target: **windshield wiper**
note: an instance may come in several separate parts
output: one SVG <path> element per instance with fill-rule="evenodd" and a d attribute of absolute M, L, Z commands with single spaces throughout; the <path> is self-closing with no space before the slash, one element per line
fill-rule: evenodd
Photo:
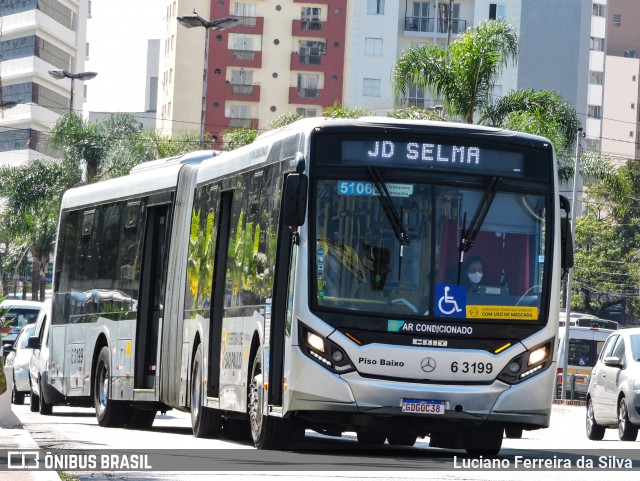
<path fill-rule="evenodd" d="M 466 211 L 464 214 L 459 250 L 458 285 L 460 281 L 461 268 L 464 260 L 464 253 L 468 252 L 472 247 L 479 233 L 501 183 L 503 178 L 494 176 L 491 180 L 488 187 L 485 191 L 477 207 L 469 226 L 465 228 L 466 222 Z"/>
<path fill-rule="evenodd" d="M 371 178 L 379 194 L 379 201 L 384 211 L 401 246 L 403 247 L 410 244 L 409 236 L 398 213 L 395 208 L 385 182 L 383 181 L 377 168 L 373 167 L 368 167 Z M 401 257 L 402 255 L 402 247 L 401 249 Z"/>

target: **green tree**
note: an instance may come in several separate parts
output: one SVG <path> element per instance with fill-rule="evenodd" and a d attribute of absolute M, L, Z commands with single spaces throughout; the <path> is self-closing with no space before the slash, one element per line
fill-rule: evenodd
<path fill-rule="evenodd" d="M 505 22 L 490 20 L 482 23 L 461 35 L 446 47 L 424 44 L 405 51 L 397 61 L 392 74 L 392 80 L 396 93 L 400 96 L 405 96 L 409 88 L 413 86 L 431 90 L 443 99 L 445 112 L 450 116 L 462 118 L 466 123 L 473 123 L 474 113 L 481 112 L 490 104 L 491 96 L 495 83 L 504 67 L 517 60 L 519 47 L 518 36 L 514 28 Z"/>
<path fill-rule="evenodd" d="M 247 128 L 233 128 L 222 131 L 222 135 L 223 151 L 230 151 L 251 143 L 254 141 L 258 134 L 257 129 Z"/>
<path fill-rule="evenodd" d="M 68 164 L 41 160 L 36 160 L 18 167 L 5 167 L 0 169 L 0 195 L 5 201 L 5 207 L 0 216 L 0 222 L 3 226 L 4 235 L 12 239 L 7 257 L 14 260 L 12 268 L 16 271 L 17 263 L 25 259 L 25 254 L 28 250 L 33 258 L 33 280 L 32 295 L 34 299 L 44 300 L 45 287 L 44 279 L 56 233 L 60 200 L 65 189 L 78 183 L 79 179 L 78 171 Z"/>

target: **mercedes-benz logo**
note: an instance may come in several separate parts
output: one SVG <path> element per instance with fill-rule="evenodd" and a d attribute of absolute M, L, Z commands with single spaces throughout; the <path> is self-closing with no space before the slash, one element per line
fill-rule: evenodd
<path fill-rule="evenodd" d="M 435 360 L 430 357 L 426 357 L 428 358 L 424 358 L 421 362 L 421 368 L 424 372 L 429 373 L 435 370 L 437 364 Z"/>

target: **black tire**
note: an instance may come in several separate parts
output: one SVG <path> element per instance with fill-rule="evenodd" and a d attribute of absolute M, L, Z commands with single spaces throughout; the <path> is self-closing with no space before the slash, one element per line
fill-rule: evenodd
<path fill-rule="evenodd" d="M 31 390 L 30 399 L 30 412 L 39 412 L 39 396 L 34 393 L 32 388 Z"/>
<path fill-rule="evenodd" d="M 507 427 L 506 429 L 505 427 L 505 437 L 511 439 L 521 439 L 523 434 L 523 430 L 524 429 L 520 428 Z"/>
<path fill-rule="evenodd" d="M 148 410 L 137 408 L 132 408 L 131 411 L 129 420 L 125 426 L 130 429 L 135 429 L 146 430 L 151 428 L 155 419 L 156 414 L 156 410 Z"/>
<path fill-rule="evenodd" d="M 127 420 L 128 406 L 121 401 L 116 401 L 109 398 L 110 376 L 110 365 L 109 348 L 104 346 L 101 350 L 98 356 L 94 372 L 93 383 L 93 398 L 98 424 L 103 427 L 122 427 Z"/>
<path fill-rule="evenodd" d="M 368 446 L 379 446 L 384 444 L 386 439 L 386 435 L 382 433 L 372 432 L 357 432 L 357 439 L 360 444 Z"/>
<path fill-rule="evenodd" d="M 16 405 L 23 405 L 24 403 L 25 393 L 16 391 L 15 376 L 14 374 L 13 378 L 12 397 L 12 403 Z"/>
<path fill-rule="evenodd" d="M 586 426 L 586 432 L 588 439 L 593 440 L 602 440 L 605 434 L 605 428 L 597 423 L 594 416 L 593 409 L 592 399 L 590 397 L 587 403 Z"/>
<path fill-rule="evenodd" d="M 39 390 L 40 394 L 39 398 L 38 409 L 39 413 L 43 415 L 48 415 L 52 414 L 52 404 L 47 403 L 44 398 L 42 379 L 39 382 Z"/>
<path fill-rule="evenodd" d="M 413 434 L 407 433 L 394 433 L 396 434 L 391 434 L 387 436 L 387 441 L 389 445 L 398 446 L 409 446 L 407 447 L 413 446 L 417 440 L 417 436 Z"/>
<path fill-rule="evenodd" d="M 488 456 L 494 456 L 498 454 L 501 448 L 504 433 L 503 428 L 494 426 L 482 426 L 484 427 L 471 429 L 463 434 L 464 447 L 467 453 L 475 456 L 479 455 Z"/>
<path fill-rule="evenodd" d="M 202 438 L 216 438 L 220 436 L 222 429 L 222 421 L 219 410 L 214 409 L 203 406 L 203 399 L 204 395 L 203 390 L 203 364 L 202 345 L 199 344 L 195 354 L 191 371 L 192 375 L 191 380 L 191 416 L 192 430 L 195 437 Z"/>
<path fill-rule="evenodd" d="M 291 425 L 290 420 L 283 418 L 277 418 L 270 416 L 264 416 L 263 410 L 261 390 L 263 385 L 262 372 L 262 349 L 258 349 L 251 365 L 250 378 L 250 383 L 247 395 L 248 399 L 247 406 L 250 423 L 251 436 L 255 446 L 259 449 L 282 449 L 288 443 Z"/>
<path fill-rule="evenodd" d="M 618 429 L 619 439 L 622 441 L 635 441 L 638 435 L 638 427 L 632 424 L 629 419 L 627 409 L 626 400 L 623 396 L 619 401 L 618 408 Z"/>

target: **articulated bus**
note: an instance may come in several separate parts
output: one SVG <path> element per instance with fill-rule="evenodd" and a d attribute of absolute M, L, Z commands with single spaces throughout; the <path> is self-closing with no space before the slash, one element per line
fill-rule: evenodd
<path fill-rule="evenodd" d="M 124 178 L 70 190 L 63 198 L 56 255 L 49 373 L 43 373 L 49 403 L 92 402 L 101 426 L 149 427 L 156 412 L 172 408 L 191 413 L 193 432 L 198 437 L 216 437 L 223 429 L 246 426 L 258 448 L 279 448 L 304 436 L 306 428 L 331 436 L 354 431 L 360 444 L 413 445 L 418 437 L 429 436 L 430 446 L 464 449 L 472 453 L 498 453 L 505 429 L 536 429 L 548 427 L 555 379 L 560 279 L 571 258 L 567 200 L 559 196 L 554 151 L 548 139 L 476 126 L 370 117 L 357 120 L 306 119 L 258 137 L 251 145 L 218 155 L 203 153 L 138 167 Z M 472 286 L 466 281 L 468 263 L 482 259 L 482 281 Z"/>

